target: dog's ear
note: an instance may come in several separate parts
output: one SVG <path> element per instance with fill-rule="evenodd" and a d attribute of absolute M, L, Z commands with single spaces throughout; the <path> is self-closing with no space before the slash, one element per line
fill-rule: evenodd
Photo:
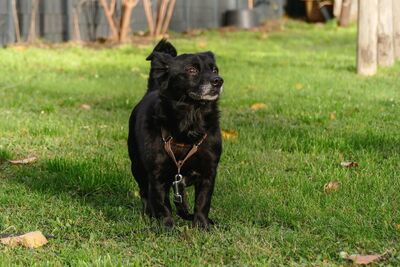
<path fill-rule="evenodd" d="M 158 52 L 159 53 L 164 53 L 169 55 L 172 57 L 176 57 L 177 55 L 177 51 L 173 45 L 165 39 L 162 39 L 155 47 L 152 52 L 146 59 L 148 61 L 153 59 L 154 58 L 154 54 Z"/>
<path fill-rule="evenodd" d="M 152 76 L 155 78 L 159 78 L 168 73 L 170 65 L 173 59 L 171 55 L 163 53 L 157 52 L 153 52 L 152 55 L 151 64 L 151 68 Z"/>
<path fill-rule="evenodd" d="M 202 52 L 201 54 L 212 59 L 214 61 L 215 61 L 215 57 L 214 53 L 213 53 L 210 51 L 205 51 L 207 52 Z"/>

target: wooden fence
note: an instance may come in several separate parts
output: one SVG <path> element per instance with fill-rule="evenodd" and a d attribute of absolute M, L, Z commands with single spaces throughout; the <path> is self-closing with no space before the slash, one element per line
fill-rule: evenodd
<path fill-rule="evenodd" d="M 101 38 L 105 38 L 109 36 L 109 27 L 101 7 L 98 0 L 39 0 L 39 3 L 35 27 L 37 36 L 43 39 L 53 42 L 58 42 L 67 41 L 73 39 L 73 10 L 80 2 L 81 4 L 79 15 L 79 28 L 82 41 L 95 40 Z M 170 29 L 177 32 L 181 32 L 194 28 L 216 28 L 222 26 L 223 13 L 229 9 L 241 8 L 247 6 L 247 1 L 229 0 L 177 0 L 176 3 L 173 17 L 170 25 Z M 29 29 L 31 14 L 32 0 L 0 0 L 0 44 L 12 43 L 16 41 L 15 26 L 12 14 L 12 1 L 15 1 L 19 20 L 19 27 L 22 41 L 28 40 Z M 270 18 L 281 18 L 283 15 L 283 9 L 285 0 L 260 0 L 256 10 L 261 21 Z M 143 7 L 143 2 L 139 1 L 138 5 L 133 11 L 131 25 L 131 30 L 135 32 L 147 30 L 147 22 Z M 117 0 L 117 12 L 120 12 L 121 4 L 121 0 Z M 152 0 L 155 7 L 157 0 Z"/>

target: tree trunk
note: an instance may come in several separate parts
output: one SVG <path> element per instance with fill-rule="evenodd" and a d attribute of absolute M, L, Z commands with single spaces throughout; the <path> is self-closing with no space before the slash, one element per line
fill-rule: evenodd
<path fill-rule="evenodd" d="M 130 30 L 130 25 L 133 8 L 135 7 L 138 2 L 138 0 L 124 0 L 123 3 L 122 7 L 122 11 L 120 27 L 120 31 L 119 42 L 123 42 L 127 41 L 128 38 L 128 34 Z"/>
<path fill-rule="evenodd" d="M 159 0 L 158 3 L 158 11 L 156 24 L 155 35 L 158 36 L 161 34 L 162 26 L 164 22 L 166 12 L 168 3 L 169 0 Z"/>
<path fill-rule="evenodd" d="M 254 5 L 254 0 L 248 0 L 248 9 L 253 9 Z"/>
<path fill-rule="evenodd" d="M 100 0 L 100 4 L 102 5 L 107 21 L 111 31 L 111 37 L 110 37 L 113 41 L 117 41 L 119 37 L 119 33 L 115 24 L 115 22 L 113 18 L 114 9 L 115 5 L 115 0 L 112 0 L 110 6 L 108 6 L 107 1 L 108 0 Z"/>
<path fill-rule="evenodd" d="M 35 41 L 36 39 L 36 16 L 38 8 L 39 0 L 32 0 L 31 5 L 31 11 L 30 22 L 28 38 L 28 42 L 31 43 Z"/>
<path fill-rule="evenodd" d="M 81 42 L 81 37 L 79 23 L 79 7 L 75 7 L 72 12 L 73 28 L 73 40 L 77 42 Z"/>
<path fill-rule="evenodd" d="M 341 11 L 340 15 L 339 26 L 343 27 L 347 27 L 349 25 L 351 12 L 351 8 L 352 0 L 343 0 L 342 5 Z"/>
<path fill-rule="evenodd" d="M 374 75 L 377 70 L 377 35 L 378 13 L 378 0 L 359 0 L 358 7 L 359 7 L 358 22 L 358 32 L 357 55 L 357 70 L 358 74 L 365 75 Z"/>
<path fill-rule="evenodd" d="M 355 22 L 357 21 L 358 11 L 358 0 L 351 0 L 352 4 L 351 2 L 350 15 L 350 22 Z"/>
<path fill-rule="evenodd" d="M 14 23 L 15 33 L 17 43 L 21 42 L 21 37 L 19 25 L 19 20 L 17 12 L 16 4 L 16 0 L 12 0 L 11 2 L 12 8 L 12 14 Z"/>
<path fill-rule="evenodd" d="M 176 0 L 170 0 L 168 7 L 168 9 L 165 21 L 164 22 L 161 33 L 163 35 L 167 33 L 169 25 L 172 17 L 175 5 Z"/>
<path fill-rule="evenodd" d="M 149 32 L 151 36 L 153 36 L 155 31 L 155 29 L 153 17 L 152 11 L 151 0 L 143 0 L 143 5 L 146 16 L 147 21 L 149 29 Z"/>
<path fill-rule="evenodd" d="M 338 18 L 340 17 L 342 5 L 342 0 L 334 0 L 334 10 L 333 12 L 335 17 Z"/>
<path fill-rule="evenodd" d="M 393 0 L 393 39 L 394 47 L 395 59 L 400 59 L 400 0 Z"/>
<path fill-rule="evenodd" d="M 393 23 L 392 6 L 393 8 L 392 0 L 379 0 L 378 7 L 378 64 L 382 66 L 392 66 L 394 63 L 393 38 Z"/>

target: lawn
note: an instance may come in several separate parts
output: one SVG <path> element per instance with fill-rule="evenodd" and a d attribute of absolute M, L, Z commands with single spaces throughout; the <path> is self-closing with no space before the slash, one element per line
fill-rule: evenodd
<path fill-rule="evenodd" d="M 168 231 L 142 217 L 138 188 L 130 173 L 126 142 L 129 116 L 132 108 L 145 92 L 149 64 L 145 59 L 154 44 L 103 49 L 83 48 L 70 45 L 53 48 L 37 48 L 11 47 L 0 50 L 0 233 L 21 233 L 38 230 L 53 237 L 46 246 L 35 250 L 0 246 L 0 265 L 92 265 L 105 266 L 128 265 L 271 265 L 319 265 L 333 266 L 347 264 L 338 254 L 343 251 L 350 253 L 390 253 L 380 264 L 400 265 L 400 89 L 400 62 L 370 78 L 360 77 L 355 74 L 356 27 L 344 29 L 332 25 L 309 25 L 298 22 L 287 22 L 282 31 L 272 33 L 207 31 L 188 37 L 175 34 L 171 40 L 180 52 L 211 50 L 215 52 L 225 87 L 220 103 L 222 128 L 232 133 L 225 141 L 210 216 L 219 224 L 208 232 L 191 228 L 189 223 L 176 218 L 177 225 L 174 230 Z M 7 160 L 24 158 L 31 155 L 37 156 L 37 161 L 27 165 L 11 165 Z M 324 186 L 329 182 L 339 182 L 339 189 L 325 193 Z M 360 165 L 354 168 L 341 167 L 341 161 L 356 161 Z M 266 105 L 257 111 L 250 108 L 255 102 Z"/>

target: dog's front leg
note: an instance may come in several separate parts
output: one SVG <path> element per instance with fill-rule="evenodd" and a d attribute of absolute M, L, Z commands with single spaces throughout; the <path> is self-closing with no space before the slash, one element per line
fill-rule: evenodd
<path fill-rule="evenodd" d="M 215 172 L 206 178 L 201 179 L 195 186 L 195 200 L 194 215 L 193 224 L 195 227 L 208 228 L 212 221 L 208 217 L 209 212 L 210 210 L 211 200 L 214 188 L 215 178 Z"/>
<path fill-rule="evenodd" d="M 149 197 L 148 199 L 153 217 L 160 220 L 166 227 L 174 227 L 174 222 L 171 213 L 170 205 L 166 204 L 166 198 L 168 198 L 168 192 L 167 187 L 163 184 L 157 181 L 152 181 L 149 185 Z"/>
<path fill-rule="evenodd" d="M 187 195 L 185 187 L 185 185 L 181 183 L 179 183 L 179 193 L 180 193 L 182 197 L 182 201 L 181 203 L 175 202 L 174 203 L 176 207 L 177 211 L 177 215 L 181 217 L 182 219 L 187 220 L 193 221 L 193 214 L 190 214 L 189 211 L 189 207 L 187 199 Z"/>

